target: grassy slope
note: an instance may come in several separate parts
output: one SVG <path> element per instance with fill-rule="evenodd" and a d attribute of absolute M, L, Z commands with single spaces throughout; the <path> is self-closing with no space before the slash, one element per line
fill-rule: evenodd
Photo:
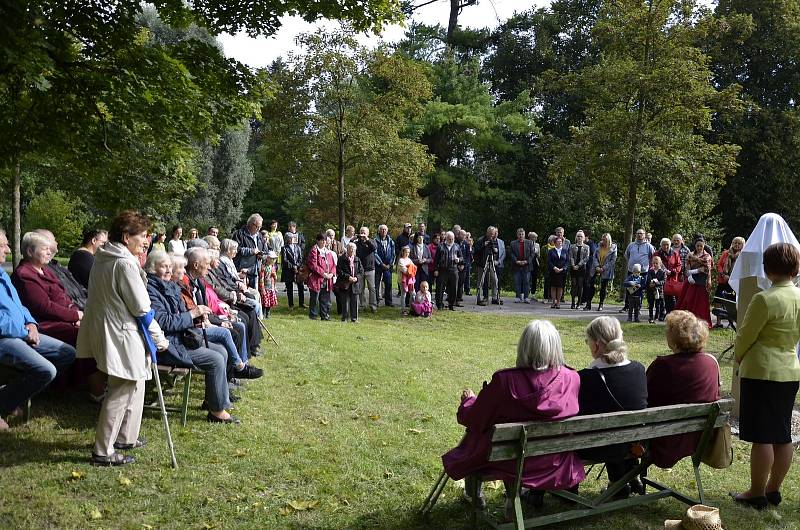
<path fill-rule="evenodd" d="M 469 528 L 469 522 L 456 489 L 449 485 L 427 524 L 418 520 L 414 514 L 440 470 L 439 456 L 457 442 L 462 432 L 454 420 L 458 396 L 464 385 L 475 389 L 497 369 L 513 364 L 516 341 L 526 317 L 441 313 L 431 321 L 397 318 L 397 311 L 382 309 L 378 316 L 366 315 L 358 325 L 312 322 L 299 312 L 289 316 L 282 308 L 268 323 L 283 346 L 256 360 L 269 375 L 249 384 L 236 412 L 244 422 L 238 427 L 208 425 L 197 408 L 202 398 L 202 384 L 193 384 L 192 412 L 186 429 L 172 422 L 180 469 L 170 470 L 159 417 L 146 411 L 143 432 L 151 444 L 136 453 L 139 462 L 123 469 L 98 469 L 87 465 L 97 410 L 77 396 L 47 395 L 35 402 L 33 423 L 0 437 L 0 528 Z M 725 471 L 701 470 L 710 502 L 721 507 L 726 528 L 798 528 L 796 464 L 783 491 L 787 501 L 779 510 L 761 514 L 735 507 L 725 492 L 744 489 L 748 474 L 747 445 L 738 443 L 735 466 Z M 655 504 L 582 521 L 562 528 L 663 528 L 664 518 L 679 518 L 686 507 L 671 498 Z M 658 354 L 664 354 L 663 327 L 645 325 L 625 326 L 632 357 L 646 364 Z M 556 323 L 564 340 L 569 363 L 581 367 L 587 363 L 581 322 L 561 320 Z M 688 460 L 671 470 L 652 472 L 655 477 L 691 492 L 695 481 Z M 709 350 L 721 351 L 731 336 L 715 332 Z M 594 472 L 583 488 L 599 490 L 605 483 Z M 312 509 L 297 511 L 288 506 L 297 501 L 311 502 Z M 499 491 L 488 491 L 491 509 L 499 507 Z"/>

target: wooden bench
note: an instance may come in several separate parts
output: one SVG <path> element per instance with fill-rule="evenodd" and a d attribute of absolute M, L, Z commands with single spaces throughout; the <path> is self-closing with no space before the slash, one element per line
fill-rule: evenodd
<path fill-rule="evenodd" d="M 175 388 L 176 384 L 179 379 L 183 379 L 182 399 L 180 406 L 167 406 L 165 402 L 165 410 L 168 412 L 181 412 L 181 425 L 185 428 L 187 421 L 189 397 L 192 378 L 193 374 L 205 375 L 203 371 L 191 368 L 175 367 L 159 364 L 157 367 L 163 385 L 169 388 Z M 157 400 L 155 402 L 145 403 L 144 408 L 150 410 L 161 410 Z"/>
<path fill-rule="evenodd" d="M 709 443 L 714 428 L 726 425 L 734 399 L 724 399 L 713 403 L 672 405 L 635 411 L 626 411 L 575 417 L 560 421 L 498 424 L 494 426 L 491 451 L 487 458 L 489 462 L 511 460 L 517 460 L 516 495 L 514 499 L 515 521 L 503 523 L 492 520 L 478 505 L 477 491 L 467 492 L 473 500 L 473 520 L 475 524 L 481 519 L 498 529 L 520 529 L 549 525 L 651 502 L 670 496 L 690 505 L 705 503 L 699 467 L 702 455 Z M 549 492 L 573 503 L 573 508 L 561 512 L 524 519 L 520 495 L 524 458 L 628 442 L 643 442 L 664 436 L 702 431 L 701 437 L 692 459 L 699 499 L 694 499 L 642 475 L 652 463 L 648 450 L 644 455 L 639 464 L 599 495 L 591 498 L 561 490 Z M 654 488 L 654 492 L 615 501 L 613 496 L 637 475 L 645 485 Z M 428 515 L 445 487 L 448 477 L 443 471 L 425 501 L 420 511 L 423 517 Z M 493 477 L 477 477 L 489 480 Z"/>

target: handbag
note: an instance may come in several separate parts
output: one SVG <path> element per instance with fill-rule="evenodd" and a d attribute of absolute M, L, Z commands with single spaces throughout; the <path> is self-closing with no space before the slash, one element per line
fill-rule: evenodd
<path fill-rule="evenodd" d="M 710 467 L 717 469 L 725 469 L 731 466 L 733 459 L 733 452 L 731 430 L 730 425 L 726 424 L 717 428 L 712 432 L 711 439 L 705 449 L 701 459 L 702 462 Z"/>
<path fill-rule="evenodd" d="M 667 282 L 664 286 L 664 296 L 679 297 L 682 291 L 684 283 L 682 282 Z"/>
<path fill-rule="evenodd" d="M 308 267 L 305 263 L 296 271 L 296 279 L 297 283 L 305 283 L 307 280 L 310 272 Z"/>
<path fill-rule="evenodd" d="M 186 348 L 190 350 L 194 350 L 199 348 L 203 346 L 203 338 L 202 333 L 199 329 L 195 328 L 188 328 L 181 333 L 180 338 L 181 342 Z"/>

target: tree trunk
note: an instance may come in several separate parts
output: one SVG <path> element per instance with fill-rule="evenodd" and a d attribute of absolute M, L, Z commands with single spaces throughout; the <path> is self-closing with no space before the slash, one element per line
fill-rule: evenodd
<path fill-rule="evenodd" d="M 346 222 L 345 215 L 345 176 L 344 153 L 344 142 L 340 139 L 339 144 L 337 165 L 338 187 L 338 205 L 339 227 L 341 236 L 345 233 Z"/>
<path fill-rule="evenodd" d="M 13 266 L 15 270 L 21 258 L 20 242 L 21 240 L 21 195 L 20 191 L 21 185 L 21 174 L 20 161 L 17 159 L 13 165 L 11 189 L 12 187 L 11 200 L 12 218 L 11 235 L 13 258 Z"/>
<path fill-rule="evenodd" d="M 458 18 L 461 7 L 461 0 L 450 0 L 450 11 L 447 32 L 446 44 L 452 45 L 452 36 L 455 30 L 458 26 Z"/>

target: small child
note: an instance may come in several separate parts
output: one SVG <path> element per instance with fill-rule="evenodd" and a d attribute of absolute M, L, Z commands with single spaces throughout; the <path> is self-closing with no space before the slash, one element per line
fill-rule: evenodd
<path fill-rule="evenodd" d="M 398 261 L 398 267 L 400 274 L 401 302 L 401 314 L 406 317 L 409 313 L 409 307 L 411 304 L 411 297 L 414 292 L 415 279 L 417 268 L 410 258 L 410 248 L 406 246 L 401 249 Z"/>
<path fill-rule="evenodd" d="M 422 281 L 420 284 L 420 289 L 416 294 L 414 300 L 411 305 L 415 315 L 431 318 L 433 307 L 431 295 L 429 291 L 429 285 L 427 281 Z"/>
<path fill-rule="evenodd" d="M 640 313 L 642 298 L 644 291 L 644 278 L 641 274 L 641 265 L 637 263 L 633 267 L 632 274 L 627 277 L 624 285 L 627 291 L 628 305 L 628 316 L 627 321 L 640 322 Z"/>
<path fill-rule="evenodd" d="M 655 319 L 663 321 L 665 316 L 664 295 L 664 287 L 666 280 L 666 270 L 663 266 L 660 256 L 654 256 L 652 260 L 651 267 L 648 271 L 646 279 L 646 294 L 648 303 L 649 323 L 654 323 Z"/>
<path fill-rule="evenodd" d="M 269 318 L 271 308 L 278 305 L 278 299 L 276 289 L 277 276 L 276 271 L 276 266 L 277 254 L 273 251 L 269 251 L 265 257 L 259 280 L 259 286 L 261 289 L 261 295 L 264 318 Z"/>

